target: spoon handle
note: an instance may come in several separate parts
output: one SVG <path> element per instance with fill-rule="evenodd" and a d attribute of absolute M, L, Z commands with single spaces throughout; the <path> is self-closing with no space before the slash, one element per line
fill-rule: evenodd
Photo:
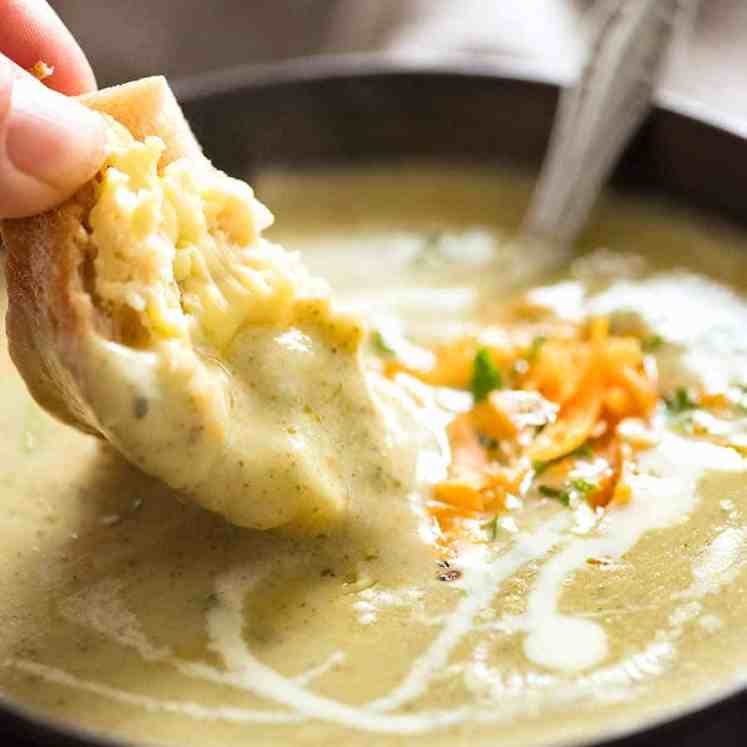
<path fill-rule="evenodd" d="M 658 77 L 671 39 L 676 14 L 689 0 L 609 0 L 601 9 L 588 60 L 577 83 L 564 91 L 561 96 L 548 151 L 524 224 L 523 233 L 526 238 L 562 249 L 570 245 L 582 227 L 595 200 L 625 145 L 636 131 L 649 109 Z"/>

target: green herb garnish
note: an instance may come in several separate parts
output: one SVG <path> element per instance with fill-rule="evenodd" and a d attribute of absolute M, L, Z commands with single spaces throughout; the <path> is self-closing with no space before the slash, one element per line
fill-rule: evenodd
<path fill-rule="evenodd" d="M 585 498 L 596 489 L 597 486 L 589 481 L 582 478 L 571 480 L 570 484 L 571 488 Z"/>
<path fill-rule="evenodd" d="M 583 478 L 578 478 L 570 481 L 567 488 L 563 489 L 554 488 L 547 485 L 542 485 L 538 486 L 538 492 L 542 495 L 557 500 L 567 507 L 571 506 L 571 501 L 572 497 L 577 496 L 585 500 L 597 487 L 595 484 Z"/>
<path fill-rule="evenodd" d="M 664 338 L 657 334 L 654 334 L 642 339 L 641 346 L 644 353 L 652 353 L 660 349 L 664 343 Z"/>
<path fill-rule="evenodd" d="M 572 451 L 570 455 L 576 458 L 589 458 L 593 457 L 593 451 L 591 447 L 588 443 L 584 443 Z"/>
<path fill-rule="evenodd" d="M 492 451 L 497 449 L 499 445 L 498 440 L 485 434 L 481 432 L 477 433 L 478 440 L 481 446 L 488 451 Z"/>
<path fill-rule="evenodd" d="M 686 387 L 679 387 L 670 398 L 665 399 L 666 408 L 671 415 L 678 415 L 696 408 L 697 404 Z"/>
<path fill-rule="evenodd" d="M 686 412 L 672 415 L 672 421 L 671 423 L 674 430 L 685 435 L 690 435 L 694 434 L 695 422 L 692 411 L 686 411 Z"/>
<path fill-rule="evenodd" d="M 498 516 L 496 515 L 490 520 L 482 524 L 482 528 L 488 532 L 489 537 L 490 541 L 494 541 L 497 537 L 498 527 Z"/>
<path fill-rule="evenodd" d="M 544 496 L 557 500 L 566 506 L 570 506 L 570 492 L 566 490 L 561 490 L 545 485 L 540 485 L 538 488 L 539 493 Z"/>
<path fill-rule="evenodd" d="M 501 388 L 502 384 L 502 377 L 500 372 L 493 362 L 491 354 L 488 350 L 483 348 L 477 352 L 474 361 L 470 387 L 476 403 L 482 401 L 494 390 Z"/>
<path fill-rule="evenodd" d="M 554 464 L 556 460 L 550 461 L 532 461 L 532 467 L 536 476 L 540 476 L 544 472 L 553 464 Z"/>
<path fill-rule="evenodd" d="M 375 349 L 379 354 L 386 355 L 394 355 L 396 354 L 394 349 L 387 341 L 381 331 L 377 330 L 373 330 L 371 334 L 371 341 Z"/>

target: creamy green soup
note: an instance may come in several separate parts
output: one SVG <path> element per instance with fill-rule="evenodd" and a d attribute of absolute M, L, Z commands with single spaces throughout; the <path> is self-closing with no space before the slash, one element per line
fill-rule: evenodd
<path fill-rule="evenodd" d="M 736 230 L 659 202 L 609 198 L 581 243 L 583 250 L 559 275 L 538 279 L 529 296 L 560 317 L 606 316 L 618 324 L 642 327 L 658 343 L 651 353 L 667 388 L 700 387 L 733 393 L 736 414 L 725 420 L 691 407 L 684 418 L 661 412 L 650 423 L 651 445 L 637 454 L 630 503 L 604 511 L 527 496 L 502 515 L 489 539 L 463 548 L 446 575 L 436 553 L 423 503 L 449 463 L 443 428 L 460 406 L 460 392 L 382 380 L 376 386 L 382 410 L 417 462 L 415 490 L 374 474 L 366 495 L 352 496 L 346 523 L 305 537 L 240 529 L 196 507 L 133 468 L 107 447 L 52 420 L 33 403 L 9 360 L 5 338 L 0 336 L 0 514 L 0 694 L 46 717 L 137 743 L 176 745 L 549 745 L 619 733 L 684 710 L 737 685 L 747 672 L 742 629 L 747 613 L 747 427 L 737 395 L 747 383 L 747 239 Z M 513 283 L 542 258 L 519 251 L 510 239 L 524 210 L 530 183 L 518 174 L 422 165 L 299 175 L 265 174 L 255 187 L 278 218 L 270 238 L 302 253 L 311 271 L 328 278 L 339 299 L 366 317 L 372 328 L 404 344 L 429 344 L 491 318 L 519 292 Z"/>

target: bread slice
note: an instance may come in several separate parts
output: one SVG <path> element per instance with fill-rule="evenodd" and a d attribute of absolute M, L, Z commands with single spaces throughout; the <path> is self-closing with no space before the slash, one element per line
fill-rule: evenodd
<path fill-rule="evenodd" d="M 75 369 L 82 359 L 76 346 L 81 337 L 90 333 L 94 320 L 94 310 L 89 296 L 83 287 L 81 271 L 86 252 L 87 239 L 81 232 L 81 227 L 94 203 L 94 187 L 88 183 L 65 204 L 55 210 L 27 219 L 6 220 L 2 222 L 2 237 L 8 249 L 6 270 L 10 306 L 6 321 L 11 355 L 34 398 L 53 415 L 88 432 L 99 435 L 95 417 L 83 399 L 75 382 Z M 150 78 L 81 97 L 81 101 L 91 108 L 108 113 L 139 139 L 158 132 L 167 146 L 168 158 L 203 158 L 201 150 L 164 79 Z"/>
<path fill-rule="evenodd" d="M 97 177 L 59 208 L 31 218 L 3 221 L 1 234 L 7 247 L 8 333 L 10 353 L 34 398 L 53 415 L 87 433 L 106 439 L 145 471 L 241 526 L 268 528 L 288 524 L 315 527 L 343 515 L 351 494 L 385 478 L 397 482 L 405 476 L 394 457 L 399 445 L 386 428 L 360 359 L 364 325 L 334 307 L 324 284 L 308 275 L 298 258 L 260 237 L 270 217 L 245 185 L 215 170 L 204 156 L 165 80 L 157 76 L 84 96 L 83 103 L 107 116 L 112 139 L 111 153 Z"/>

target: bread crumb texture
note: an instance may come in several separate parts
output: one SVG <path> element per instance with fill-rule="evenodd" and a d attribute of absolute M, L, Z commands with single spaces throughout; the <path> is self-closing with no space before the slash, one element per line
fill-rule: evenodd
<path fill-rule="evenodd" d="M 178 338 L 224 350 L 244 324 L 286 325 L 292 319 L 294 302 L 300 297 L 327 296 L 326 283 L 310 277 L 298 256 L 262 238 L 260 233 L 272 223 L 273 217 L 248 185 L 206 164 L 182 157 L 161 167 L 165 143 L 154 135 L 137 142 L 126 128 L 111 120 L 110 154 L 97 180 L 95 203 L 90 215 L 91 240 L 95 248 L 95 297 L 107 315 L 130 321 L 118 327 L 129 331 L 125 343 L 150 346 L 161 340 Z"/>

